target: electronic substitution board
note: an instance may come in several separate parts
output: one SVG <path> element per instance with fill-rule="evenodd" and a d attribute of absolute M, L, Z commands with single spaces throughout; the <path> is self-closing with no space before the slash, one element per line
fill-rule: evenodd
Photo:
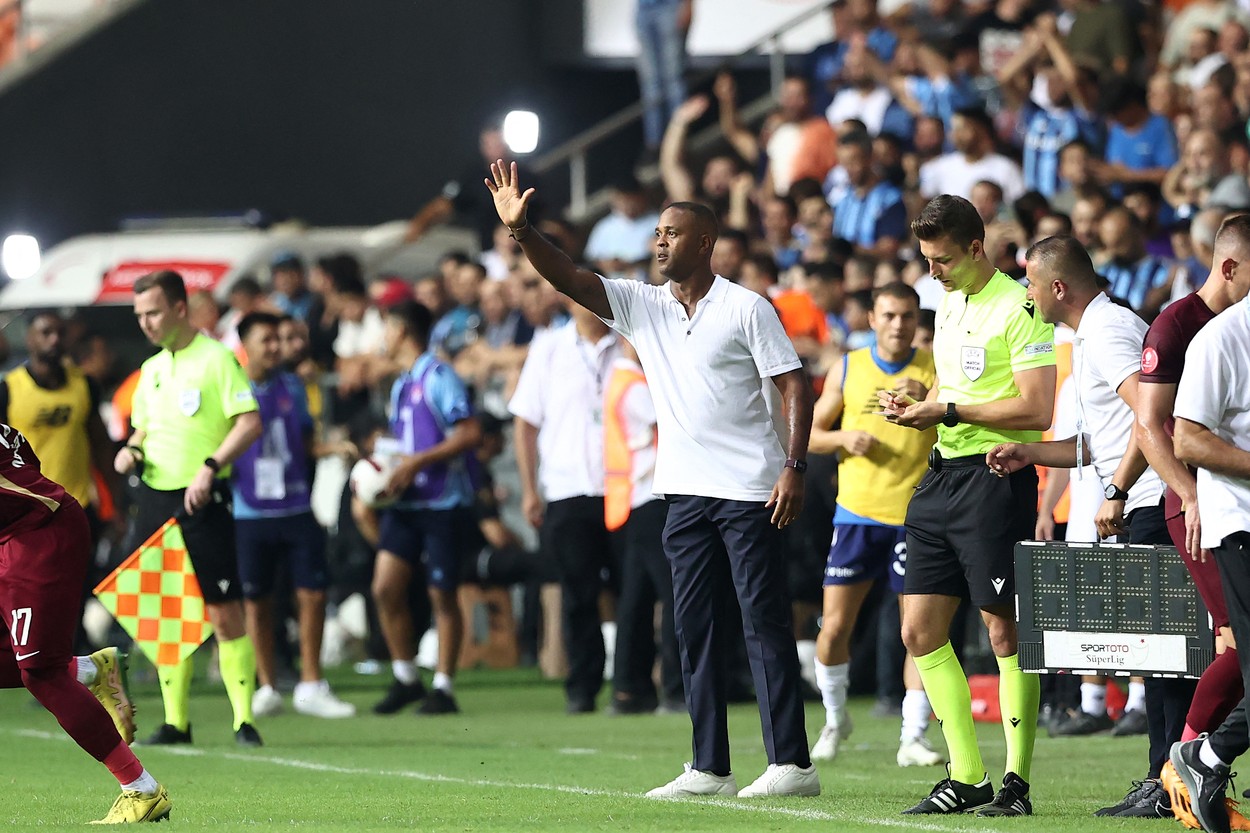
<path fill-rule="evenodd" d="M 1214 657 L 1214 643 L 1209 615 L 1175 546 L 1024 541 L 1015 548 L 1016 607 L 1019 637 L 1019 657 L 1021 668 L 1029 672 L 1198 677 Z"/>

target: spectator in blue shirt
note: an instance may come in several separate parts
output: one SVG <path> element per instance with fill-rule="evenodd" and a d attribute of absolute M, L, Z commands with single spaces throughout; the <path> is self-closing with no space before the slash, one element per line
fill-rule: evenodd
<path fill-rule="evenodd" d="M 271 259 L 270 266 L 272 290 L 268 298 L 282 313 L 307 322 L 316 296 L 308 289 L 304 263 L 294 252 L 284 251 L 278 253 Z"/>
<path fill-rule="evenodd" d="M 1159 187 L 1178 157 L 1175 135 L 1168 119 L 1147 109 L 1145 91 L 1138 83 L 1127 79 L 1116 79 L 1108 85 L 1103 97 L 1103 111 L 1111 119 L 1103 162 L 1098 168 L 1099 177 L 1103 183 L 1110 186 L 1114 197 L 1121 197 L 1124 185 L 1146 181 Z"/>
<path fill-rule="evenodd" d="M 474 260 L 457 267 L 446 287 L 455 305 L 437 320 L 430 335 L 430 348 L 453 360 L 463 349 L 478 338 L 482 322 L 480 307 L 480 287 L 486 280 L 486 269 Z"/>
<path fill-rule="evenodd" d="M 907 237 L 906 211 L 899 188 L 881 181 L 875 169 L 871 138 L 865 133 L 851 133 L 839 139 L 838 148 L 839 163 L 846 169 L 851 188 L 834 208 L 834 235 L 852 243 L 857 254 L 868 254 L 887 259 L 895 258 L 901 241 Z"/>
<path fill-rule="evenodd" d="M 1148 254 L 1145 245 L 1145 234 L 1137 217 L 1128 209 L 1122 206 L 1114 206 L 1105 213 L 1098 227 L 1105 259 L 1097 269 L 1098 274 L 1108 283 L 1107 292 L 1113 297 L 1122 299 L 1147 322 L 1153 319 L 1170 296 L 1175 269 L 1174 265 L 1166 259 Z"/>
<path fill-rule="evenodd" d="M 1093 103 L 1091 85 L 1083 83 L 1078 69 L 1055 31 L 1053 17 L 1047 15 L 1038 19 L 1038 24 L 1026 32 L 1024 48 L 1009 61 L 1000 74 L 1000 81 L 1005 91 L 1013 91 L 1023 102 L 1018 123 L 1023 134 L 1023 164 L 1025 187 L 1051 199 L 1060 189 L 1060 150 L 1074 139 L 1081 138 L 1093 145 L 1099 140 L 1097 122 L 1090 112 Z M 1038 63 L 1049 61 L 1050 65 L 1037 69 Z"/>
<path fill-rule="evenodd" d="M 898 44 L 898 37 L 879 23 L 875 0 L 840 0 L 831 7 L 835 39 L 816 48 L 807 58 L 807 73 L 811 83 L 813 112 L 824 112 L 832 101 L 841 77 L 846 54 L 853 42 L 861 41 L 884 63 L 890 63 Z"/>

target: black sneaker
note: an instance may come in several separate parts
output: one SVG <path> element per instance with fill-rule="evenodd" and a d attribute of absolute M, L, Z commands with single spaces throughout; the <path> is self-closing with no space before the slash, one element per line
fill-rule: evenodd
<path fill-rule="evenodd" d="M 167 723 L 159 726 L 147 739 L 143 741 L 143 745 L 165 745 L 192 744 L 191 726 L 189 724 L 186 731 L 182 731 Z"/>
<path fill-rule="evenodd" d="M 446 691 L 437 688 L 431 690 L 417 710 L 418 715 L 433 715 L 457 713 L 460 711 L 454 697 Z"/>
<path fill-rule="evenodd" d="M 259 747 L 263 746 L 263 742 L 256 728 L 251 723 L 242 723 L 235 732 L 235 738 L 236 742 L 239 746 L 250 747 Z"/>
<path fill-rule="evenodd" d="M 566 714 L 572 715 L 593 713 L 595 710 L 595 703 L 593 698 L 573 697 L 569 697 L 566 703 Z"/>
<path fill-rule="evenodd" d="M 405 684 L 397 680 L 394 680 L 382 700 L 373 707 L 374 714 L 387 715 L 396 713 L 410 704 L 422 700 L 426 695 L 426 690 L 420 679 L 412 684 Z"/>
<path fill-rule="evenodd" d="M 643 695 L 641 696 L 633 696 L 625 698 L 617 696 L 612 698 L 606 709 L 606 713 L 611 716 L 623 716 L 647 714 L 653 714 L 658 706 L 657 698 L 653 695 L 649 696 Z"/>
<path fill-rule="evenodd" d="M 1005 775 L 1002 787 L 997 793 L 991 803 L 977 811 L 976 815 L 982 817 L 1032 816 L 1033 811 L 1029 796 L 1030 788 L 1028 783 L 1014 773 L 1009 772 Z"/>
<path fill-rule="evenodd" d="M 1126 710 L 1117 721 L 1111 731 L 1111 736 L 1121 736 L 1144 735 L 1148 733 L 1148 726 L 1147 717 L 1144 709 Z"/>
<path fill-rule="evenodd" d="M 990 804 L 995 797 L 992 785 L 987 776 L 978 784 L 973 785 L 955 781 L 948 777 L 935 785 L 929 796 L 914 806 L 901 812 L 905 814 L 949 814 L 966 812 Z M 949 776 L 950 769 L 948 763 L 947 770 Z"/>
<path fill-rule="evenodd" d="M 1159 779 L 1133 781 L 1133 785 L 1122 800 L 1118 804 L 1102 808 L 1095 812 L 1094 816 L 1107 817 L 1172 818 L 1171 802 L 1166 790 Z"/>
<path fill-rule="evenodd" d="M 1228 833 L 1230 825 L 1225 796 L 1230 777 L 1229 768 L 1224 766 L 1210 767 L 1201 761 L 1199 752 L 1208 735 L 1202 734 L 1198 738 L 1185 742 L 1177 742 L 1171 747 L 1170 759 L 1178 775 L 1184 783 L 1189 793 L 1191 810 L 1203 829 L 1212 833 Z"/>
<path fill-rule="evenodd" d="M 1079 710 L 1058 721 L 1050 727 L 1049 733 L 1052 737 L 1075 736 L 1084 736 L 1110 730 L 1116 725 L 1105 713 L 1101 715 L 1093 715 Z"/>

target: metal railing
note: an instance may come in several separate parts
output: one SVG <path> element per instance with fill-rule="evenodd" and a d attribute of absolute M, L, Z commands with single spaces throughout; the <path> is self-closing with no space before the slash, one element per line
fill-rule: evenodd
<path fill-rule="evenodd" d="M 644 111 L 643 103 L 637 100 L 535 159 L 532 166 L 536 173 L 543 174 L 564 164 L 568 165 L 570 196 L 568 214 L 577 219 L 583 219 L 592 208 L 588 179 L 588 155 L 594 147 L 615 136 L 641 119 Z M 787 54 L 784 50 L 782 40 L 784 35 L 830 9 L 835 0 L 828 0 L 797 15 L 751 43 L 734 57 L 738 59 L 761 51 L 768 55 L 770 86 L 773 96 L 778 92 L 785 78 Z M 772 96 L 767 96 L 740 109 L 744 118 L 750 119 L 764 112 Z M 690 80 L 690 87 L 697 88 L 715 77 L 717 70 L 700 74 Z M 719 127 L 708 129 L 713 135 L 720 135 Z"/>

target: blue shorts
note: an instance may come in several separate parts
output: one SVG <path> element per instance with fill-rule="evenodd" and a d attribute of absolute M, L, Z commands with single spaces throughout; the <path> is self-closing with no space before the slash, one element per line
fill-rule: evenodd
<path fill-rule="evenodd" d="M 890 590 L 897 593 L 902 593 L 906 561 L 906 536 L 904 527 L 880 526 L 861 524 L 835 524 L 823 582 L 824 586 L 848 585 L 888 578 Z"/>
<path fill-rule="evenodd" d="M 381 512 L 378 550 L 388 552 L 409 563 L 414 569 L 423 565 L 429 586 L 445 590 L 454 590 L 460 583 L 462 563 L 480 548 L 480 534 L 473 509 L 459 508 L 445 510 L 392 508 Z"/>
<path fill-rule="evenodd" d="M 310 511 L 293 516 L 235 520 L 235 528 L 239 573 L 245 598 L 254 599 L 266 596 L 273 592 L 276 573 L 284 559 L 289 563 L 294 585 L 300 589 L 324 590 L 328 585 L 325 532 Z"/>

